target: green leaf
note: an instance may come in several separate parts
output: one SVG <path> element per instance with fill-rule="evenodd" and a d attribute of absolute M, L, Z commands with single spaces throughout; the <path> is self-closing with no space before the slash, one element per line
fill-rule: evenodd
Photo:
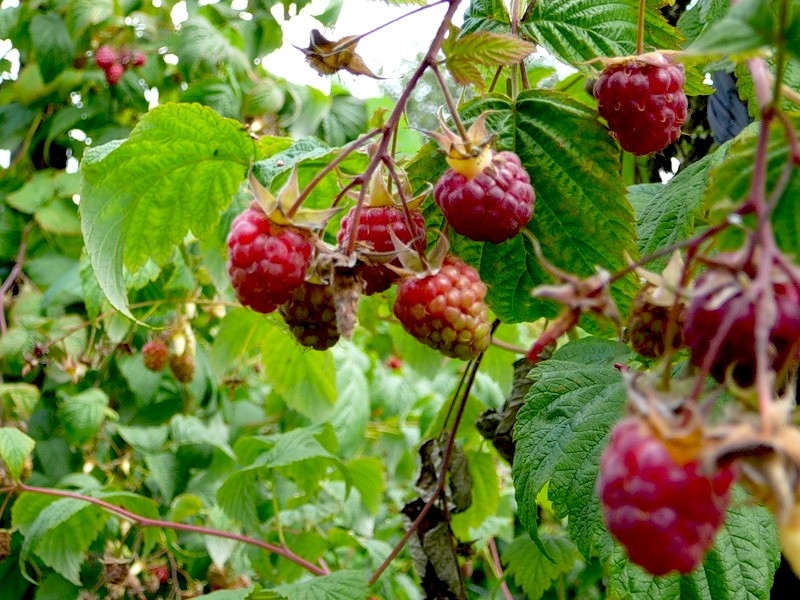
<path fill-rule="evenodd" d="M 350 600 L 364 598 L 370 593 L 367 585 L 368 575 L 365 571 L 349 570 L 341 570 L 328 575 L 282 585 L 276 587 L 275 591 L 290 600 Z"/>
<path fill-rule="evenodd" d="M 14 418 L 26 420 L 30 417 L 40 397 L 40 392 L 39 388 L 33 385 L 25 383 L 0 383 L 0 403 L 4 412 Z"/>
<path fill-rule="evenodd" d="M 195 596 L 196 600 L 247 600 L 252 593 L 254 588 L 252 586 L 244 589 L 224 590 L 219 590 L 200 596 Z"/>
<path fill-rule="evenodd" d="M 462 26 L 462 36 L 468 32 L 483 31 L 506 33 L 510 32 L 510 21 L 507 9 L 502 0 L 472 0 L 464 14 L 464 22 Z"/>
<path fill-rule="evenodd" d="M 38 64 L 44 82 L 48 83 L 56 78 L 66 69 L 72 65 L 75 46 L 64 22 L 60 16 L 54 12 L 43 13 L 39 12 L 33 18 L 30 23 L 30 34 L 36 54 Z"/>
<path fill-rule="evenodd" d="M 331 415 L 337 399 L 334 364 L 332 354 L 328 352 L 313 352 L 303 348 L 289 334 L 270 323 L 270 327 L 260 339 L 263 366 L 267 380 L 290 407 L 316 422 L 324 421 Z"/>
<path fill-rule="evenodd" d="M 211 109 L 197 105 L 165 104 L 154 109 L 144 116 L 127 140 L 88 150 L 82 164 L 84 179 L 80 208 L 82 229 L 91 264 L 101 288 L 113 306 L 131 318 L 124 279 L 124 267 L 135 273 L 149 261 L 161 266 L 172 258 L 175 250 L 190 231 L 198 238 L 204 238 L 213 232 L 222 212 L 243 180 L 254 153 L 254 144 L 240 124 L 221 117 Z"/>
<path fill-rule="evenodd" d="M 62 395 L 58 410 L 58 417 L 65 429 L 67 440 L 72 444 L 77 446 L 86 443 L 97 435 L 106 415 L 109 399 L 105 392 L 97 388 L 92 388 L 74 396 Z"/>
<path fill-rule="evenodd" d="M 125 426 L 117 425 L 117 433 L 129 444 L 138 451 L 144 453 L 154 453 L 162 450 L 169 436 L 169 428 L 165 425 L 154 427 L 141 427 Z"/>
<path fill-rule="evenodd" d="M 32 214 L 48 202 L 53 199 L 55 192 L 55 187 L 54 178 L 55 172 L 51 170 L 36 172 L 27 183 L 18 190 L 10 194 L 6 197 L 5 202 L 17 210 L 27 214 Z"/>
<path fill-rule="evenodd" d="M 483 89 L 483 78 L 474 65 L 480 65 L 490 67 L 505 66 L 519 63 L 536 49 L 535 45 L 514 35 L 481 31 L 460 36 L 451 43 L 446 43 L 443 49 L 446 56 L 446 65 L 457 84 L 466 85 L 472 83 Z M 455 32 L 451 30 L 451 38 Z"/>
<path fill-rule="evenodd" d="M 363 100 L 343 91 L 333 90 L 330 96 L 331 105 L 329 109 L 322 119 L 317 134 L 327 143 L 333 146 L 342 146 L 358 137 L 367 127 L 367 117 L 366 104 Z"/>
<path fill-rule="evenodd" d="M 486 519 L 496 514 L 500 499 L 501 484 L 494 455 L 484 451 L 472 450 L 466 450 L 464 454 L 466 458 L 471 481 L 471 505 L 466 511 L 453 515 L 452 524 L 453 530 L 460 539 L 472 539 L 478 529 Z"/>
<path fill-rule="evenodd" d="M 13 479 L 18 480 L 22 473 L 26 461 L 33 451 L 35 445 L 35 441 L 24 433 L 15 428 L 9 427 L 2 427 L 0 430 L 0 458 Z"/>
<path fill-rule="evenodd" d="M 347 480 L 360 494 L 362 503 L 372 515 L 376 515 L 380 510 L 386 486 L 386 476 L 384 466 L 381 460 L 376 457 L 365 456 L 349 460 L 345 466 Z"/>
<path fill-rule="evenodd" d="M 370 406 L 369 387 L 365 373 L 369 370 L 370 364 L 369 358 L 353 344 L 343 343 L 334 349 L 337 394 L 336 409 L 330 420 L 337 436 L 342 454 L 351 455 L 364 444 L 367 425 L 370 415 Z"/>
<path fill-rule="evenodd" d="M 90 26 L 101 23 L 113 16 L 114 0 L 72 0 L 70 7 L 68 20 L 71 28 L 80 33 Z"/>
<path fill-rule="evenodd" d="M 687 52 L 714 56 L 729 55 L 736 57 L 744 57 L 752 55 L 754 51 L 776 40 L 776 16 L 772 3 L 759 0 L 742 0 L 732 5 L 723 19 L 714 23 L 697 39 L 687 48 Z"/>
<path fill-rule="evenodd" d="M 95 496 L 112 504 L 123 508 L 136 514 L 149 519 L 159 519 L 160 517 L 158 504 L 152 499 L 131 492 L 123 491 L 98 492 Z M 142 555 L 148 555 L 157 545 L 163 536 L 163 532 L 160 528 L 149 527 L 143 528 L 141 533 L 144 544 L 141 551 Z"/>
<path fill-rule="evenodd" d="M 564 270 L 584 276 L 594 274 L 597 265 L 612 273 L 625 267 L 622 251 L 626 250 L 632 255 L 637 255 L 632 209 L 626 199 L 621 177 L 620 152 L 594 111 L 563 93 L 543 90 L 530 90 L 520 93 L 515 104 L 506 98 L 493 97 L 470 104 L 464 112 L 466 116 L 475 118 L 483 110 L 495 111 L 488 119 L 490 129 L 498 133 L 497 149 L 516 151 L 529 174 L 536 193 L 534 215 L 528 228 L 539 240 L 546 258 Z M 531 297 L 533 287 L 550 281 L 550 277 L 542 268 L 521 235 L 499 245 L 473 243 L 453 234 L 452 238 L 454 250 L 478 269 L 489 290 L 487 301 L 493 312 L 504 322 L 525 322 L 556 314 L 554 305 Z M 638 288 L 632 278 L 625 278 L 615 288 L 615 297 L 623 311 L 628 306 Z M 420 180 L 429 181 L 436 175 L 431 169 L 443 169 L 443 161 L 419 160 L 409 168 Z"/>
<path fill-rule="evenodd" d="M 514 433 L 517 444 L 512 472 L 515 486 L 520 519 L 535 542 L 538 534 L 537 495 L 549 482 L 548 495 L 558 518 L 569 516 L 570 537 L 587 558 L 606 535 L 595 487 L 600 453 L 605 445 L 611 428 L 622 414 L 627 399 L 621 376 L 613 364 L 630 351 L 620 344 L 595 338 L 584 338 L 569 343 L 558 350 L 551 359 L 540 362 L 533 369 L 530 376 L 534 382 L 518 415 Z"/>
<path fill-rule="evenodd" d="M 697 219 L 701 218 L 704 196 L 709 178 L 709 173 L 717 161 L 717 156 L 711 154 L 694 163 L 680 172 L 666 185 L 661 185 L 643 206 L 637 220 L 638 244 L 641 256 L 648 256 L 658 250 L 668 247 L 677 242 L 688 238 L 695 233 Z M 666 265 L 669 255 L 655 263 L 649 263 L 649 270 L 658 270 L 657 265 Z"/>
<path fill-rule="evenodd" d="M 108 516 L 97 507 L 81 500 L 70 498 L 62 498 L 48 505 L 40 512 L 27 531 L 21 553 L 21 558 L 26 560 L 33 552 L 46 564 L 75 585 L 81 586 L 80 569 L 85 560 L 85 554 L 91 544 L 103 528 Z"/>
<path fill-rule="evenodd" d="M 202 16 L 192 16 L 186 22 L 182 23 L 179 37 L 178 54 L 181 58 L 181 66 L 191 77 L 204 72 L 215 73 L 220 64 L 224 64 L 239 72 L 244 73 L 249 66 L 248 58 L 241 49 L 233 44 L 222 32 Z"/>
<path fill-rule="evenodd" d="M 561 535 L 543 534 L 540 538 L 541 544 L 545 552 L 541 551 L 529 537 L 523 536 L 514 539 L 503 551 L 502 560 L 506 567 L 506 575 L 510 576 L 524 591 L 528 600 L 539 600 L 551 586 L 553 581 L 560 576 L 568 574 L 572 570 L 579 555 L 573 543 L 565 536 Z"/>
<path fill-rule="evenodd" d="M 522 31 L 549 50 L 555 57 L 589 73 L 591 68 L 583 64 L 598 57 L 615 57 L 635 54 L 637 34 L 638 0 L 607 0 L 600 2 L 593 0 L 539 0 L 530 12 L 526 21 L 522 26 Z M 654 3 L 648 3 L 645 16 L 645 47 L 678 50 L 683 40 L 678 31 L 669 25 Z"/>
<path fill-rule="evenodd" d="M 268 451 L 259 457 L 258 464 L 265 467 L 274 468 L 290 465 L 313 458 L 335 458 L 328 450 L 324 448 L 318 439 L 322 434 L 319 428 L 300 428 L 284 433 L 268 436 L 255 436 L 250 439 L 262 445 L 271 446 Z"/>
<path fill-rule="evenodd" d="M 217 491 L 216 497 L 218 504 L 230 518 L 240 523 L 248 529 L 256 529 L 259 524 L 256 504 L 258 497 L 258 486 L 263 485 L 259 477 L 260 465 L 253 467 L 249 467 L 235 472 L 225 479 Z"/>

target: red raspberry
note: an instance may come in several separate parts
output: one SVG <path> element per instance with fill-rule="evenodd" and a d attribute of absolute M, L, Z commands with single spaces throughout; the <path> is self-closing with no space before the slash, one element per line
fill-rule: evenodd
<path fill-rule="evenodd" d="M 473 240 L 500 243 L 516 235 L 532 218 L 535 196 L 528 174 L 521 165 L 519 157 L 512 152 L 504 151 L 493 155 L 490 165 L 472 179 L 449 168 L 438 181 L 434 189 L 434 196 L 447 221 L 456 232 Z"/>
<path fill-rule="evenodd" d="M 407 225 L 404 210 L 394 206 L 364 206 L 361 213 L 355 239 L 373 253 L 390 253 L 397 250 L 391 235 L 390 230 L 400 243 L 409 244 L 415 239 L 420 239 L 423 251 L 426 246 L 426 235 L 425 222 L 421 213 L 417 211 L 410 211 L 413 233 Z M 381 264 L 367 264 L 357 267 L 358 275 L 362 279 L 364 294 L 371 295 L 388 289 L 398 278 L 395 272 Z M 347 245 L 352 229 L 355 207 L 343 218 L 337 237 L 340 248 Z M 400 267 L 396 258 L 392 263 Z"/>
<path fill-rule="evenodd" d="M 114 63 L 105 70 L 105 75 L 108 85 L 116 85 L 121 79 L 125 72 L 125 68 L 122 64 L 118 63 Z"/>
<path fill-rule="evenodd" d="M 231 282 L 240 302 L 257 312 L 266 313 L 274 311 L 278 306 L 290 300 L 295 289 L 302 285 L 311 262 L 313 247 L 308 234 L 301 230 L 272 223 L 255 201 L 234 220 L 227 242 L 229 251 L 228 271 Z"/>
<path fill-rule="evenodd" d="M 166 343 L 161 340 L 150 340 L 142 348 L 141 352 L 145 367 L 150 370 L 156 372 L 162 371 L 167 365 L 169 358 L 169 350 Z"/>
<path fill-rule="evenodd" d="M 691 363 L 701 368 L 714 339 L 722 335 L 722 341 L 716 356 L 711 364 L 710 374 L 719 382 L 724 382 L 728 371 L 731 366 L 733 379 L 741 386 L 750 386 L 754 380 L 756 360 L 755 337 L 757 302 L 752 296 L 748 297 L 747 290 L 754 284 L 748 283 L 743 285 L 740 278 L 747 275 L 742 272 L 735 272 L 723 267 L 709 269 L 698 277 L 693 286 L 695 295 L 688 308 L 686 321 L 683 328 L 683 337 L 690 350 Z M 797 285 L 783 277 L 779 277 L 771 283 L 776 305 L 775 319 L 769 334 L 771 367 L 779 372 L 794 355 L 800 342 L 800 291 Z"/>
<path fill-rule="evenodd" d="M 140 51 L 136 51 L 133 56 L 133 63 L 135 67 L 141 67 L 146 64 L 147 58 L 144 53 Z"/>
<path fill-rule="evenodd" d="M 95 53 L 95 64 L 106 72 L 114 64 L 118 62 L 118 55 L 115 49 L 108 45 L 101 45 Z"/>
<path fill-rule="evenodd" d="M 301 345 L 323 351 L 335 345 L 339 339 L 340 333 L 337 324 L 337 314 L 333 286 L 304 282 L 301 286 L 295 289 L 291 300 L 279 307 L 280 313 L 289 327 L 292 334 Z"/>
<path fill-rule="evenodd" d="M 659 151 L 677 140 L 680 134 L 681 126 L 686 118 L 687 99 L 683 89 L 685 79 L 683 65 L 671 63 L 660 54 L 652 54 L 647 60 L 633 59 L 607 66 L 594 86 L 594 95 L 597 100 L 599 113 L 607 122 L 612 134 L 623 149 L 636 155 L 644 155 Z"/>
<path fill-rule="evenodd" d="M 468 360 L 477 356 L 487 348 L 490 342 L 491 328 L 488 315 L 488 309 L 484 301 L 487 289 L 476 270 L 453 256 L 447 258 L 436 274 L 406 279 L 399 284 L 393 311 L 405 330 L 421 342 L 439 351 L 446 356 Z"/>
<path fill-rule="evenodd" d="M 678 465 L 662 441 L 656 437 L 648 424 L 631 416 L 618 423 L 612 431 L 610 443 L 601 456 L 598 488 L 608 529 L 625 547 L 630 559 L 654 575 L 662 575 L 675 571 L 686 574 L 698 566 L 713 543 L 718 529 L 723 522 L 736 472 L 732 466 L 720 468 L 713 474 L 705 474 L 698 460 Z"/>

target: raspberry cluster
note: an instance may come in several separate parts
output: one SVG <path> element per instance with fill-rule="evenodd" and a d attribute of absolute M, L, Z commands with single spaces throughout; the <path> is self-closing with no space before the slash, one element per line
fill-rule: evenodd
<path fill-rule="evenodd" d="M 659 151 L 677 140 L 680 135 L 681 127 L 686 118 L 688 102 L 683 89 L 685 81 L 683 65 L 669 62 L 662 54 L 650 54 L 647 59 L 635 58 L 612 64 L 605 68 L 594 86 L 594 95 L 597 100 L 599 114 L 605 119 L 612 134 L 623 149 L 636 155 L 644 155 Z"/>
<path fill-rule="evenodd" d="M 113 86 L 118 84 L 127 69 L 133 67 L 140 67 L 146 64 L 146 55 L 140 51 L 132 51 L 125 49 L 117 49 L 109 45 L 101 45 L 95 53 L 95 64 L 104 71 L 107 83 Z"/>

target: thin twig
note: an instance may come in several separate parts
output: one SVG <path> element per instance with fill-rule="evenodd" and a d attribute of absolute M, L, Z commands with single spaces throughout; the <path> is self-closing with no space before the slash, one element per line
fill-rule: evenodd
<path fill-rule="evenodd" d="M 258 547 L 266 551 L 283 557 L 315 575 L 321 576 L 327 574 L 326 570 L 304 559 L 296 554 L 287 547 L 274 545 L 254 538 L 243 535 L 206 527 L 149 518 L 142 516 L 100 499 L 66 490 L 36 487 L 20 483 L 14 488 L 1 490 L 7 492 L 25 492 L 79 500 L 95 505 L 114 515 L 127 520 L 142 528 L 150 527 L 188 532 L 228 539 Z"/>
<path fill-rule="evenodd" d="M 513 596 L 505 580 L 502 564 L 494 537 L 490 537 L 488 541 L 488 545 L 491 555 L 493 563 L 493 569 L 495 573 L 500 581 L 500 587 L 506 600 L 513 600 Z"/>
<path fill-rule="evenodd" d="M 28 238 L 32 228 L 32 222 L 29 222 L 23 230 L 21 237 L 20 246 L 14 264 L 7 277 L 0 287 L 0 334 L 5 334 L 7 330 L 7 323 L 5 317 L 5 296 L 13 286 L 21 274 L 27 249 L 28 242 Z"/>

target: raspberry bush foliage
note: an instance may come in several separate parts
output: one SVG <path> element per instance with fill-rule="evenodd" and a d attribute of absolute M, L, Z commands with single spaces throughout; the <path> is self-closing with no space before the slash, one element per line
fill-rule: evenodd
<path fill-rule="evenodd" d="M 0 575 L 4 598 L 141 599 L 567 598 L 704 599 L 792 597 L 800 570 L 800 436 L 795 405 L 800 345 L 800 205 L 800 4 L 795 0 L 680 0 L 393 1 L 398 17 L 370 30 L 343 17 L 343 3 L 28 0 L 0 7 Z M 430 43 L 415 61 L 397 69 L 381 64 L 387 31 L 430 24 Z M 282 79 L 267 71 L 262 59 L 284 44 L 304 60 L 309 73 L 332 81 L 330 94 Z M 357 78 L 376 78 L 384 97 L 363 100 L 346 89 Z M 313 14 L 320 26 L 298 41 L 286 25 L 300 13 Z"/>

